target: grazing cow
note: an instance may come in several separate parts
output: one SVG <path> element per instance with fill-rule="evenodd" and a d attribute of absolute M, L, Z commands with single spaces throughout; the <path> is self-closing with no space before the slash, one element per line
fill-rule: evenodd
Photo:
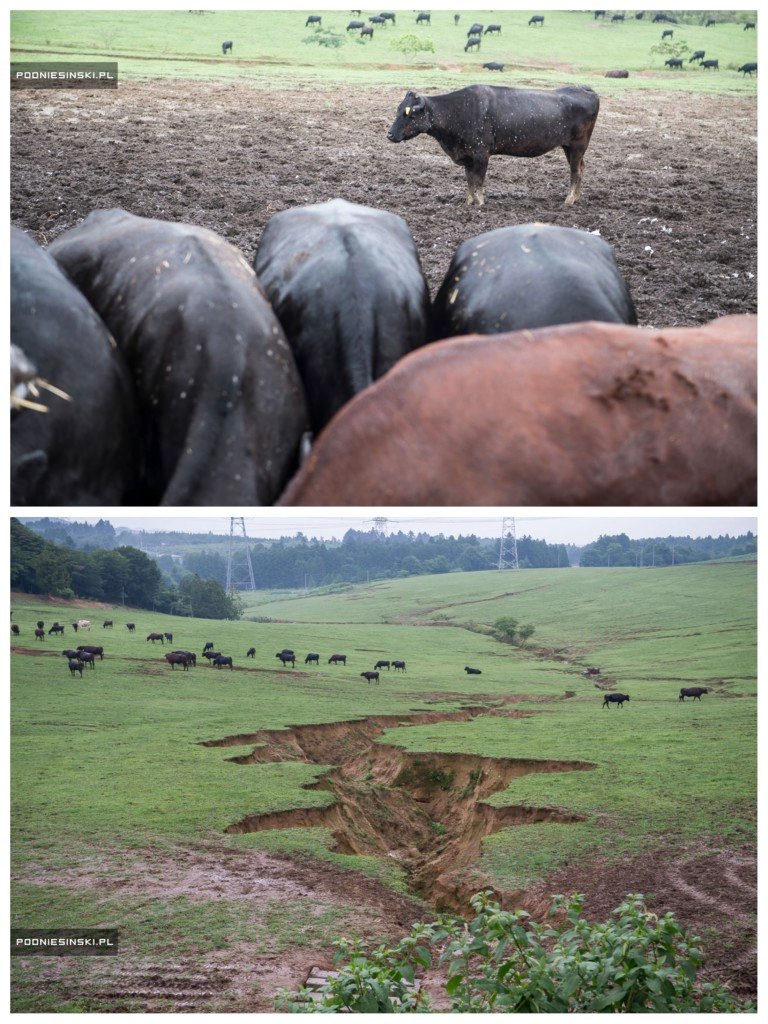
<path fill-rule="evenodd" d="M 674 32 L 674 30 L 670 29 L 668 30 L 664 30 L 662 33 L 662 40 L 666 39 L 667 38 L 673 38 Z"/>
<path fill-rule="evenodd" d="M 611 22 L 624 22 L 625 18 L 625 14 L 616 14 L 611 17 Z"/>
<path fill-rule="evenodd" d="M 335 199 L 326 203 L 282 211 L 271 218 L 264 228 L 254 263 L 257 274 L 284 329 L 305 387 L 312 431 L 317 435 L 340 407 L 390 369 L 398 359 L 426 342 L 429 313 L 429 293 L 413 238 L 404 220 L 396 214 Z"/>
<path fill-rule="evenodd" d="M 136 627 L 135 623 L 128 623 L 127 622 L 126 627 L 130 633 L 134 633 L 136 629 Z"/>
<path fill-rule="evenodd" d="M 91 627 L 91 620 L 81 619 L 78 622 L 78 628 L 81 630 L 86 630 L 90 631 Z"/>
<path fill-rule="evenodd" d="M 635 14 L 635 19 L 638 20 L 642 20 L 644 17 L 645 12 L 644 11 L 640 11 Z"/>
<path fill-rule="evenodd" d="M 40 628 L 36 628 L 34 632 L 35 638 L 43 643 L 45 639 L 45 630 Z"/>
<path fill-rule="evenodd" d="M 95 671 L 95 656 L 92 652 L 86 651 L 78 651 L 78 659 L 83 662 L 84 665 Z"/>
<path fill-rule="evenodd" d="M 276 654 L 276 657 L 280 659 L 283 667 L 290 663 L 292 667 L 295 667 L 295 656 L 293 652 L 284 651 Z"/>
<path fill-rule="evenodd" d="M 490 334 L 589 320 L 628 324 L 638 323 L 632 297 L 616 263 L 611 246 L 599 236 L 573 228 L 542 224 L 531 224 L 499 228 L 467 240 L 459 246 L 433 303 L 431 337 L 435 340 L 473 333 Z"/>
<path fill-rule="evenodd" d="M 627 695 L 619 693 L 605 694 L 602 707 L 608 707 L 612 704 L 618 704 L 619 707 L 623 709 L 623 705 L 625 701 L 629 701 L 630 697 Z"/>
<path fill-rule="evenodd" d="M 380 17 L 386 22 L 390 20 L 394 26 L 396 23 L 396 16 L 394 12 L 380 12 Z"/>
<path fill-rule="evenodd" d="M 744 25 L 744 31 L 751 29 L 755 30 L 756 28 L 756 24 L 755 22 L 747 21 Z"/>
<path fill-rule="evenodd" d="M 168 632 L 164 632 L 164 639 L 168 641 L 169 643 L 173 643 L 173 634 Z"/>
<path fill-rule="evenodd" d="M 654 16 L 652 20 L 653 23 L 664 22 L 672 22 L 674 23 L 672 18 L 665 13 L 661 12 L 657 12 Z"/>
<path fill-rule="evenodd" d="M 37 505 L 45 506 L 122 505 L 135 482 L 135 411 L 128 373 L 104 323 L 47 252 L 22 231 L 11 230 L 11 341 L 37 369 L 27 372 L 14 388 L 15 399 L 26 401 L 26 393 L 36 394 L 37 387 L 55 386 L 57 390 L 44 404 L 47 412 L 38 412 L 40 399 L 31 406 L 17 405 L 11 416 L 11 503 L 18 506 Z"/>
<path fill-rule="evenodd" d="M 247 652 L 246 657 L 255 658 L 255 655 L 256 651 L 255 647 L 250 647 Z"/>
<path fill-rule="evenodd" d="M 468 52 L 471 48 L 476 48 L 478 51 L 481 45 L 481 40 L 479 36 L 471 36 L 467 41 L 464 48 L 464 52 Z"/>
<path fill-rule="evenodd" d="M 571 170 L 571 189 L 565 205 L 573 204 L 579 196 L 584 166 L 584 157 L 599 110 L 599 97 L 589 87 L 569 86 L 548 91 L 528 90 L 499 86 L 473 85 L 454 92 L 428 97 L 409 91 L 399 106 L 396 118 L 386 137 L 393 142 L 409 140 L 423 133 L 432 135 L 454 162 L 464 167 L 469 189 L 467 203 L 483 204 L 483 185 L 490 156 L 495 154 L 526 157 L 540 156 L 558 147 L 564 148 Z"/>
<path fill-rule="evenodd" d="M 20 634 L 20 627 L 16 624 L 12 624 L 11 627 L 11 631 L 12 635 L 17 636 L 21 635 Z"/>
<path fill-rule="evenodd" d="M 203 654 L 205 654 L 205 652 L 213 650 L 214 646 L 213 642 L 208 642 L 204 644 Z"/>
<path fill-rule="evenodd" d="M 482 68 L 491 71 L 496 71 L 503 72 L 505 66 L 503 63 L 495 62 L 488 62 L 483 64 Z"/>
<path fill-rule="evenodd" d="M 538 25 L 543 27 L 544 20 L 544 16 L 535 15 L 530 18 L 528 24 L 530 28 L 531 25 L 535 26 Z"/>
<path fill-rule="evenodd" d="M 379 15 L 375 16 L 369 17 L 369 22 L 373 25 L 380 26 L 384 26 L 386 23 L 386 19 L 385 19 Z"/>
<path fill-rule="evenodd" d="M 483 31 L 484 25 L 477 23 L 473 23 L 469 29 L 467 33 L 467 37 L 475 35 L 481 35 Z"/>
<path fill-rule="evenodd" d="M 417 15 L 416 20 L 417 25 L 423 23 L 427 24 L 431 24 L 431 14 L 427 12 L 422 12 Z"/>
<path fill-rule="evenodd" d="M 80 651 L 78 650 L 67 649 L 67 650 L 62 651 L 62 655 L 72 660 L 78 659 L 80 656 Z"/>
<path fill-rule="evenodd" d="M 683 66 L 683 60 L 680 58 L 671 58 L 665 61 L 665 65 L 671 68 L 678 68 L 682 70 Z"/>
<path fill-rule="evenodd" d="M 690 697 L 694 699 L 699 699 L 700 702 L 702 694 L 706 694 L 709 693 L 709 688 L 703 687 L 690 687 L 688 688 L 681 688 L 679 696 L 679 701 L 684 701 L 686 697 Z"/>
<path fill-rule="evenodd" d="M 366 26 L 361 29 L 360 34 L 361 38 L 367 37 L 372 39 L 374 34 L 374 29 L 370 26 Z"/>
<path fill-rule="evenodd" d="M 74 676 L 75 672 L 79 672 L 81 679 L 84 666 L 84 662 L 78 659 L 72 659 L 68 661 L 68 665 L 71 675 Z"/>
<path fill-rule="evenodd" d="M 348 23 L 346 30 L 348 32 L 352 30 L 357 30 L 361 29 L 365 27 L 365 22 L 358 20 L 353 20 Z"/>
<path fill-rule="evenodd" d="M 220 670 L 224 666 L 228 666 L 233 671 L 233 661 L 232 657 L 220 655 L 213 660 L 213 666 Z"/>
<path fill-rule="evenodd" d="M 707 59 L 700 62 L 700 67 L 710 69 L 714 69 L 719 70 L 719 59 Z"/>
<path fill-rule="evenodd" d="M 386 668 L 388 671 L 390 668 L 390 661 L 378 660 L 374 666 L 374 670 L 377 670 L 381 668 Z"/>
<path fill-rule="evenodd" d="M 173 654 L 180 655 L 184 655 L 187 659 L 189 665 L 196 668 L 196 654 L 193 652 L 181 650 L 170 652 Z"/>
<path fill-rule="evenodd" d="M 625 79 L 629 77 L 629 72 L 626 70 L 620 70 L 611 70 L 605 73 L 605 77 L 608 78 Z"/>
<path fill-rule="evenodd" d="M 150 641 L 154 644 L 158 639 L 164 645 L 164 634 L 162 633 L 152 632 L 146 637 L 148 643 Z"/>
<path fill-rule="evenodd" d="M 394 660 L 392 663 L 395 671 L 401 671 L 406 672 L 406 665 L 405 661 L 401 660 Z"/>
<path fill-rule="evenodd" d="M 500 34 L 503 27 L 499 24 L 491 24 L 485 27 L 484 34 Z"/>
<path fill-rule="evenodd" d="M 318 506 L 359 505 L 362 493 L 370 505 L 408 506 L 693 505 L 754 505 L 756 498 L 756 319 L 751 316 L 731 316 L 694 328 L 646 329 L 606 323 L 570 324 L 504 335 L 474 336 L 436 343 L 406 357 L 387 376 L 350 402 L 326 429 L 278 504 Z"/>
<path fill-rule="evenodd" d="M 203 657 L 209 660 L 209 666 L 217 657 L 221 656 L 221 652 L 211 650 L 203 652 Z"/>
<path fill-rule="evenodd" d="M 366 678 L 368 683 L 376 682 L 378 683 L 380 681 L 379 672 L 373 671 L 368 671 L 361 673 L 361 677 Z"/>
<path fill-rule="evenodd" d="M 40 629 L 44 628 L 44 620 L 37 620 L 36 625 L 37 628 Z"/>
<path fill-rule="evenodd" d="M 79 627 L 79 623 L 77 622 L 72 622 L 72 626 L 73 630 L 77 633 Z"/>
<path fill-rule="evenodd" d="M 225 56 L 228 52 L 231 53 L 233 52 L 233 42 L 230 40 L 222 42 L 222 52 Z"/>
<path fill-rule="evenodd" d="M 698 50 L 693 53 L 688 62 L 690 63 L 697 60 L 702 60 L 705 56 L 705 50 Z"/>
<path fill-rule="evenodd" d="M 105 620 L 103 623 L 103 627 L 104 629 L 109 628 L 113 628 L 113 620 Z"/>
<path fill-rule="evenodd" d="M 305 659 L 305 664 L 314 663 L 319 666 L 319 657 L 320 657 L 318 653 L 308 653 Z"/>
<path fill-rule="evenodd" d="M 310 27 L 308 26 L 313 25 L 317 27 L 321 27 L 322 21 L 322 16 L 309 15 L 305 23 L 305 27 Z"/>
<path fill-rule="evenodd" d="M 752 75 L 753 72 L 757 72 L 758 67 L 757 62 L 751 62 L 745 64 L 738 68 L 738 72 L 743 72 L 746 78 L 746 74 Z"/>
<path fill-rule="evenodd" d="M 65 630 L 64 626 L 56 622 L 52 626 L 48 631 L 49 635 L 52 633 L 57 634 L 64 634 Z"/>
<path fill-rule="evenodd" d="M 460 14 L 454 14 L 454 25 L 457 26 L 459 22 L 460 18 Z"/>
<path fill-rule="evenodd" d="M 482 674 L 481 670 L 475 668 L 469 667 L 465 667 L 464 671 L 469 675 L 478 675 Z"/>
<path fill-rule="evenodd" d="M 328 664 L 336 664 L 341 663 L 346 666 L 346 655 L 333 654 L 329 659 Z"/>
<path fill-rule="evenodd" d="M 703 27 L 707 28 L 713 26 L 717 24 L 716 20 L 712 18 L 706 19 L 705 26 Z"/>
<path fill-rule="evenodd" d="M 596 20 L 599 18 L 605 18 L 607 14 L 607 10 L 594 10 L 594 19 L 592 20 Z"/>
<path fill-rule="evenodd" d="M 94 656 L 98 655 L 103 662 L 104 656 L 104 650 L 102 646 L 86 645 L 79 645 L 77 649 L 82 655 L 88 653 Z"/>
<path fill-rule="evenodd" d="M 189 667 L 189 661 L 186 655 L 181 653 L 166 653 L 164 656 L 165 659 L 171 666 L 174 670 L 177 664 L 183 665 L 183 671 L 188 671 Z"/>
<path fill-rule="evenodd" d="M 208 504 L 271 504 L 295 468 L 306 418 L 302 388 L 289 347 L 257 279 L 240 253 L 216 233 L 196 226 L 141 218 L 120 210 L 96 210 L 82 224 L 58 237 L 48 250 L 104 319 L 133 375 L 140 412 L 140 429 L 135 433 L 145 462 L 138 503 L 179 505 Z"/>

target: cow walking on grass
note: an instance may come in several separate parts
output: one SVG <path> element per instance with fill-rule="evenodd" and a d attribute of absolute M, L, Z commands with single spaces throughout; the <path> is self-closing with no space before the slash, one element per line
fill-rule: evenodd
<path fill-rule="evenodd" d="M 701 696 L 708 693 L 709 689 L 705 687 L 695 687 L 685 688 L 686 687 L 680 689 L 679 700 L 683 702 L 687 696 L 701 701 Z"/>
<path fill-rule="evenodd" d="M 602 708 L 608 707 L 612 704 L 616 704 L 622 709 L 625 701 L 629 701 L 630 697 L 627 695 L 619 693 L 611 693 L 604 696 Z"/>

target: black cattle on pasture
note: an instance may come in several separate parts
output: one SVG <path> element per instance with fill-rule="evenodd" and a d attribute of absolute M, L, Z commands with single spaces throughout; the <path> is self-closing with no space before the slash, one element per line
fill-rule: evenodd
<path fill-rule="evenodd" d="M 416 23 L 419 24 L 425 23 L 426 24 L 431 24 L 431 14 L 427 12 L 422 12 L 417 15 L 416 19 Z"/>
<path fill-rule="evenodd" d="M 391 21 L 393 25 L 396 24 L 396 14 L 393 12 L 380 12 L 380 17 L 386 22 Z"/>
<path fill-rule="evenodd" d="M 706 20 L 705 25 L 704 27 L 707 28 L 716 25 L 717 23 L 715 19 L 710 18 Z"/>
<path fill-rule="evenodd" d="M 374 664 L 374 670 L 377 670 L 381 668 L 386 668 L 388 671 L 390 668 L 390 661 L 380 660 Z"/>
<path fill-rule="evenodd" d="M 481 35 L 483 31 L 484 26 L 479 23 L 473 23 L 469 29 L 467 33 L 467 37 L 475 35 Z"/>
<path fill-rule="evenodd" d="M 313 663 L 319 665 L 319 657 L 320 657 L 318 653 L 308 653 L 305 659 L 305 664 Z"/>
<path fill-rule="evenodd" d="M 540 156 L 558 147 L 563 147 L 571 169 L 571 189 L 565 205 L 573 204 L 579 196 L 584 166 L 584 157 L 599 110 L 599 97 L 589 87 L 569 86 L 548 91 L 526 90 L 499 86 L 473 85 L 454 92 L 427 97 L 410 90 L 399 106 L 395 120 L 386 137 L 393 142 L 403 142 L 423 133 L 432 135 L 454 162 L 464 167 L 469 188 L 467 204 L 483 205 L 483 185 L 490 156 L 495 154 L 525 157 Z"/>
<path fill-rule="evenodd" d="M 377 16 L 373 16 L 369 18 L 369 22 L 373 25 L 379 26 L 383 26 L 386 24 L 386 20 L 379 15 Z"/>
<path fill-rule="evenodd" d="M 322 23 L 322 16 L 309 15 L 305 23 L 305 27 L 313 25 L 320 27 Z"/>
<path fill-rule="evenodd" d="M 757 62 L 751 62 L 745 64 L 738 68 L 738 72 L 743 72 L 746 78 L 746 74 L 752 75 L 753 72 L 757 74 L 757 69 L 758 67 Z"/>
<path fill-rule="evenodd" d="M 76 659 L 80 657 L 80 651 L 78 650 L 67 649 L 67 650 L 62 651 L 62 655 L 66 657 L 71 660 Z"/>
<path fill-rule="evenodd" d="M 353 20 L 348 23 L 346 30 L 348 32 L 352 30 L 357 30 L 361 29 L 365 27 L 365 22 L 358 20 Z"/>
<path fill-rule="evenodd" d="M 459 22 L 460 18 L 460 14 L 454 14 L 454 25 L 457 26 Z"/>
<path fill-rule="evenodd" d="M 374 31 L 371 26 L 366 26 L 361 29 L 360 34 L 361 38 L 366 37 L 373 38 Z"/>
<path fill-rule="evenodd" d="M 756 24 L 755 22 L 747 21 L 744 25 L 744 31 L 751 29 L 755 30 L 756 28 Z"/>
<path fill-rule="evenodd" d="M 71 675 L 74 676 L 75 672 L 79 672 L 81 679 L 84 666 L 84 664 L 81 660 L 77 659 L 72 659 L 68 661 L 68 665 Z"/>
<path fill-rule="evenodd" d="M 329 659 L 328 664 L 336 664 L 341 663 L 346 665 L 346 660 L 347 656 L 345 655 L 333 654 Z"/>
<path fill-rule="evenodd" d="M 54 623 L 48 631 L 49 636 L 51 633 L 58 634 L 64 634 L 65 630 L 64 626 L 58 623 Z"/>
<path fill-rule="evenodd" d="M 596 20 L 599 18 L 604 18 L 607 14 L 607 10 L 594 10 L 594 19 L 592 20 Z"/>
<path fill-rule="evenodd" d="M 282 211 L 267 221 L 253 265 L 289 340 L 306 393 L 312 430 L 317 435 L 340 407 L 390 369 L 398 359 L 426 342 L 429 312 L 429 293 L 413 238 L 404 220 L 396 214 L 335 199 L 326 203 Z"/>
<path fill-rule="evenodd" d="M 154 632 L 149 634 L 146 639 L 148 643 L 150 641 L 154 644 L 158 639 L 164 645 L 164 635 L 165 634 L 161 633 Z"/>
<path fill-rule="evenodd" d="M 469 667 L 465 667 L 464 672 L 469 675 L 477 675 L 482 674 L 481 670 L 475 668 Z"/>
<path fill-rule="evenodd" d="M 13 228 L 11 234 L 11 342 L 26 360 L 23 373 L 12 372 L 11 457 L 11 502 L 15 505 L 122 505 L 135 483 L 135 410 L 128 374 L 121 355 L 115 350 L 106 326 L 54 260 L 23 232 Z M 45 394 L 47 383 L 58 389 L 58 393 Z M 17 403 L 30 401 L 29 396 L 35 399 L 29 407 Z"/>
<path fill-rule="evenodd" d="M 361 672 L 361 677 L 365 678 L 368 683 L 376 682 L 380 682 L 379 672 L 373 671 L 367 671 L 362 673 Z"/>
<path fill-rule="evenodd" d="M 544 16 L 535 15 L 530 18 L 528 24 L 530 28 L 531 25 L 535 26 L 538 25 L 543 27 L 544 20 Z"/>
<path fill-rule="evenodd" d="M 232 657 L 220 655 L 213 660 L 213 666 L 220 670 L 223 666 L 228 666 L 233 671 L 233 661 Z"/>
<path fill-rule="evenodd" d="M 625 14 L 614 14 L 611 19 L 611 22 L 624 22 L 625 18 Z"/>
<path fill-rule="evenodd" d="M 127 622 L 126 627 L 130 633 L 131 633 L 135 632 L 136 628 L 136 627 L 135 623 L 128 623 Z"/>
<path fill-rule="evenodd" d="M 500 34 L 503 27 L 499 24 L 490 24 L 485 27 L 484 34 Z"/>
<path fill-rule="evenodd" d="M 40 628 L 36 628 L 34 632 L 35 638 L 40 641 L 44 642 L 45 638 L 45 630 Z"/>
<path fill-rule="evenodd" d="M 170 653 L 178 655 L 184 655 L 187 659 L 189 665 L 196 668 L 196 654 L 193 652 L 182 650 L 177 650 Z"/>
<path fill-rule="evenodd" d="M 664 22 L 676 24 L 676 20 L 672 17 L 662 12 L 657 12 L 654 16 L 652 20 L 653 23 Z"/>
<path fill-rule="evenodd" d="M 164 656 L 165 659 L 171 666 L 174 670 L 177 664 L 182 665 L 184 671 L 188 671 L 189 667 L 188 657 L 184 654 L 178 653 L 166 653 Z"/>
<path fill-rule="evenodd" d="M 91 669 L 95 671 L 95 656 L 93 652 L 83 650 L 78 652 L 78 659 Z"/>
<path fill-rule="evenodd" d="M 701 702 L 701 695 L 709 693 L 709 689 L 705 687 L 692 687 L 684 688 L 686 687 L 680 689 L 679 700 L 684 702 L 686 697 L 690 697 L 694 699 L 699 699 Z"/>
<path fill-rule="evenodd" d="M 241 254 L 217 234 L 197 226 L 146 219 L 118 210 L 97 210 L 80 225 L 58 237 L 48 250 L 104 319 L 132 373 L 141 414 L 137 439 L 144 462 L 139 503 L 183 505 L 210 504 L 272 504 L 297 466 L 299 444 L 307 423 L 303 395 L 291 352 L 260 285 Z M 92 431 L 87 449 L 94 444 Z"/>
<path fill-rule="evenodd" d="M 629 71 L 621 69 L 617 69 L 615 70 L 611 70 L 605 73 L 605 77 L 609 78 L 624 79 L 629 78 Z"/>
<path fill-rule="evenodd" d="M 671 58 L 665 61 L 665 65 L 671 68 L 678 68 L 682 70 L 683 66 L 683 60 L 680 58 Z"/>
<path fill-rule="evenodd" d="M 701 60 L 705 57 L 705 50 L 695 50 L 691 56 L 688 61 L 690 63 L 694 61 Z"/>
<path fill-rule="evenodd" d="M 81 654 L 90 654 L 94 656 L 98 655 L 103 662 L 104 656 L 104 650 L 102 646 L 90 645 L 79 645 L 77 649 Z"/>
<path fill-rule="evenodd" d="M 635 17 L 636 20 L 642 20 L 644 17 L 645 12 L 643 11 L 638 11 L 640 12 L 636 12 Z"/>
<path fill-rule="evenodd" d="M 608 707 L 612 704 L 618 704 L 619 707 L 623 709 L 624 702 L 630 700 L 630 696 L 619 693 L 612 693 L 604 695 L 604 698 L 602 708 Z"/>
<path fill-rule="evenodd" d="M 20 627 L 16 624 L 12 624 L 11 627 L 11 631 L 12 635 L 17 636 L 21 635 L 20 634 Z"/>
<path fill-rule="evenodd" d="M 479 49 L 481 45 L 481 40 L 479 36 L 471 36 L 467 41 L 464 48 L 464 52 L 468 52 L 470 49 L 474 48 Z"/>
<path fill-rule="evenodd" d="M 590 320 L 629 324 L 637 323 L 635 307 L 629 290 L 618 268 L 610 245 L 598 236 L 577 229 L 543 224 L 532 224 L 500 228 L 464 241 L 454 254 L 447 274 L 434 300 L 432 319 L 432 339 L 436 340 L 473 333 L 490 334 Z"/>
<path fill-rule="evenodd" d="M 295 667 L 295 655 L 291 652 L 280 652 L 275 655 L 280 660 L 283 667 L 290 663 L 292 667 Z"/>
<path fill-rule="evenodd" d="M 392 664 L 395 671 L 401 671 L 406 672 L 406 665 L 405 661 L 401 660 L 393 660 Z"/>
<path fill-rule="evenodd" d="M 168 641 L 169 643 L 173 643 L 173 634 L 168 632 L 164 632 L 164 639 Z"/>
<path fill-rule="evenodd" d="M 77 633 L 79 626 L 79 622 L 72 622 L 72 626 L 73 630 Z"/>
<path fill-rule="evenodd" d="M 203 650 L 203 654 L 205 654 L 205 652 L 213 650 L 214 646 L 215 645 L 211 642 L 205 642 Z"/>
<path fill-rule="evenodd" d="M 719 70 L 719 59 L 708 59 L 706 60 L 702 60 L 699 66 L 703 68 Z"/>
<path fill-rule="evenodd" d="M 103 628 L 113 628 L 113 620 L 104 620 L 103 624 Z"/>
<path fill-rule="evenodd" d="M 208 650 L 204 651 L 202 656 L 209 660 L 209 666 L 215 658 L 220 657 L 222 652 Z"/>
<path fill-rule="evenodd" d="M 222 42 L 222 52 L 225 56 L 228 52 L 231 53 L 233 52 L 233 44 L 230 40 Z"/>
<path fill-rule="evenodd" d="M 662 41 L 667 38 L 673 38 L 674 30 L 669 29 L 662 32 Z"/>
<path fill-rule="evenodd" d="M 482 67 L 490 71 L 496 71 L 503 72 L 505 66 L 503 63 L 495 62 L 485 62 Z"/>
<path fill-rule="evenodd" d="M 250 647 L 247 652 L 246 657 L 255 658 L 255 655 L 256 651 L 255 647 Z"/>
<path fill-rule="evenodd" d="M 36 626 L 39 630 L 44 628 L 44 620 L 39 620 L 36 622 Z"/>

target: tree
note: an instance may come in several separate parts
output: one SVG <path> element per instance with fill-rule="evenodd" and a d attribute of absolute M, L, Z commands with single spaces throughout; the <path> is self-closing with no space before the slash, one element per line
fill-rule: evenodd
<path fill-rule="evenodd" d="M 409 57 L 419 52 L 434 52 L 434 46 L 431 40 L 425 39 L 421 39 L 413 34 L 407 34 L 391 41 L 390 48 L 403 53 L 405 57 Z"/>
<path fill-rule="evenodd" d="M 518 620 L 510 616 L 502 617 L 494 621 L 492 627 L 497 638 L 506 642 L 514 643 L 517 635 Z"/>
<path fill-rule="evenodd" d="M 67 592 L 71 590 L 71 578 L 68 566 L 61 553 L 52 545 L 46 545 L 45 549 L 41 552 L 36 561 L 36 581 L 39 592 L 53 596 L 66 596 Z"/>
<path fill-rule="evenodd" d="M 520 627 L 518 631 L 519 644 L 524 645 L 529 638 L 535 633 L 535 627 L 529 624 Z"/>

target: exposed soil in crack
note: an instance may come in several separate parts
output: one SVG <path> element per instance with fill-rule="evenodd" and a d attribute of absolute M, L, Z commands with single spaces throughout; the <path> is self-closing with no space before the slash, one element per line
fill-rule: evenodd
<path fill-rule="evenodd" d="M 486 757 L 449 753 L 411 753 L 396 745 L 376 742 L 387 728 L 445 721 L 467 721 L 481 714 L 524 718 L 541 712 L 530 710 L 511 710 L 505 706 L 494 708 L 469 707 L 450 712 L 428 712 L 407 716 L 375 716 L 364 720 L 304 726 L 227 737 L 202 744 L 208 746 L 256 745 L 251 752 L 227 759 L 241 766 L 290 760 L 330 766 L 317 781 L 305 788 L 327 791 L 335 798 L 328 805 L 245 816 L 224 831 L 237 834 L 298 827 L 323 827 L 332 830 L 336 851 L 350 854 L 385 855 L 397 860 L 407 874 L 411 889 L 440 909 L 465 910 L 469 892 L 456 883 L 455 875 L 478 859 L 485 836 L 510 826 L 543 822 L 571 823 L 584 817 L 558 807 L 492 806 L 486 798 L 507 788 L 512 780 L 532 773 L 589 770 L 596 766 L 588 762 Z"/>

